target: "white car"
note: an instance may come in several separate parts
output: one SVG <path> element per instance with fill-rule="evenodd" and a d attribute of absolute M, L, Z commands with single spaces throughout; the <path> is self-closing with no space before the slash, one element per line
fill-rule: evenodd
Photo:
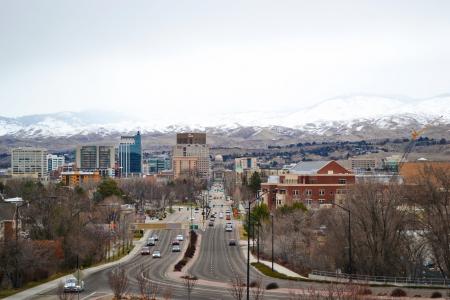
<path fill-rule="evenodd" d="M 74 276 L 69 276 L 71 277 L 66 278 L 64 282 L 64 292 L 74 292 L 79 293 L 83 291 L 84 291 L 84 281 L 80 280 L 79 282 Z"/>
<path fill-rule="evenodd" d="M 161 252 L 159 250 L 155 250 L 152 255 L 153 258 L 161 258 Z"/>
<path fill-rule="evenodd" d="M 219 214 L 219 218 L 222 219 L 223 219 L 223 213 L 221 211 Z"/>
<path fill-rule="evenodd" d="M 183 235 L 180 234 L 176 236 L 176 240 L 181 241 L 185 240 L 184 239 Z"/>
<path fill-rule="evenodd" d="M 227 232 L 232 232 L 233 231 L 232 227 L 226 227 L 225 230 Z"/>

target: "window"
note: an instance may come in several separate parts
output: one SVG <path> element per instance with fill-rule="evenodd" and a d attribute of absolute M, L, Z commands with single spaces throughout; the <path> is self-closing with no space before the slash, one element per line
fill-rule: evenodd
<path fill-rule="evenodd" d="M 310 189 L 306 189 L 305 191 L 305 195 L 310 196 L 312 195 L 312 190 Z"/>
<path fill-rule="evenodd" d="M 300 191 L 298 190 L 293 190 L 293 195 L 300 195 Z"/>
<path fill-rule="evenodd" d="M 346 179 L 339 179 L 338 182 L 338 184 L 346 184 Z"/>
<path fill-rule="evenodd" d="M 325 203 L 325 199 L 319 199 L 319 204 L 324 204 Z"/>
<path fill-rule="evenodd" d="M 325 190 L 324 189 L 320 189 L 319 191 L 319 195 L 321 196 L 325 195 Z"/>
<path fill-rule="evenodd" d="M 312 203 L 312 199 L 307 199 L 306 201 L 307 205 L 311 205 Z"/>

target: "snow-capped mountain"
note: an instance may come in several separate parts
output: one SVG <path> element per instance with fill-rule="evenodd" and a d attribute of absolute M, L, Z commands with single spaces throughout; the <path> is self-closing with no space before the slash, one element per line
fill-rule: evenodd
<path fill-rule="evenodd" d="M 433 125 L 447 128 L 450 123 L 450 93 L 430 98 L 418 100 L 366 95 L 357 95 L 333 98 L 308 107 L 301 108 L 294 111 L 259 111 L 228 114 L 212 113 L 200 119 L 185 119 L 181 122 L 172 122 L 165 116 L 152 115 L 151 121 L 116 113 L 99 111 L 79 112 L 66 112 L 50 114 L 25 116 L 14 118 L 0 117 L 0 136 L 24 139 L 92 136 L 105 137 L 134 132 L 139 130 L 144 134 L 168 134 L 188 130 L 205 130 L 212 136 L 217 136 L 255 140 L 275 140 L 313 137 L 334 138 L 368 138 L 408 136 L 411 129 L 418 128 L 440 117 Z M 439 130 L 440 135 L 449 135 L 448 130 Z"/>

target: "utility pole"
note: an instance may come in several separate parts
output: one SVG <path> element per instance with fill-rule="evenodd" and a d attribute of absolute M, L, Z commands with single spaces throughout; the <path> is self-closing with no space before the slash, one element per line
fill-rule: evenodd
<path fill-rule="evenodd" d="M 351 281 L 353 272 L 352 261 L 352 246 L 351 239 L 352 241 L 351 234 L 351 210 L 338 204 L 334 203 L 332 204 L 342 209 L 348 213 L 348 229 L 347 227 L 348 233 L 348 255 L 349 259 L 348 266 L 348 271 L 350 275 L 350 279 Z"/>
<path fill-rule="evenodd" d="M 271 261 L 272 263 L 271 265 L 272 269 L 272 273 L 274 270 L 274 215 L 275 214 L 271 213 L 272 233 L 272 259 L 271 257 L 272 261 Z"/>

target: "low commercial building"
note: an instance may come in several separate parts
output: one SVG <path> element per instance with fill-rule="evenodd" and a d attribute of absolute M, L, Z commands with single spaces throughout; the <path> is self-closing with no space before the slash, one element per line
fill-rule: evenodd
<path fill-rule="evenodd" d="M 351 158 L 350 161 L 351 168 L 353 172 L 362 171 L 370 171 L 375 169 L 379 167 L 378 162 L 376 158 Z"/>
<path fill-rule="evenodd" d="M 291 168 L 287 174 L 273 176 L 269 176 L 268 181 L 261 185 L 263 192 L 267 192 L 263 197 L 263 201 L 272 209 L 286 205 L 291 205 L 296 202 L 301 202 L 306 206 L 312 208 L 319 208 L 322 206 L 328 206 L 333 203 L 342 203 L 349 186 L 355 184 L 355 175 L 350 171 L 335 161 L 307 161 L 298 163 L 295 167 Z"/>
<path fill-rule="evenodd" d="M 76 171 L 70 171 L 72 172 L 62 172 L 61 175 L 61 181 L 64 185 L 73 187 L 76 186 L 87 183 L 96 183 L 100 182 L 102 178 L 99 172 Z"/>

